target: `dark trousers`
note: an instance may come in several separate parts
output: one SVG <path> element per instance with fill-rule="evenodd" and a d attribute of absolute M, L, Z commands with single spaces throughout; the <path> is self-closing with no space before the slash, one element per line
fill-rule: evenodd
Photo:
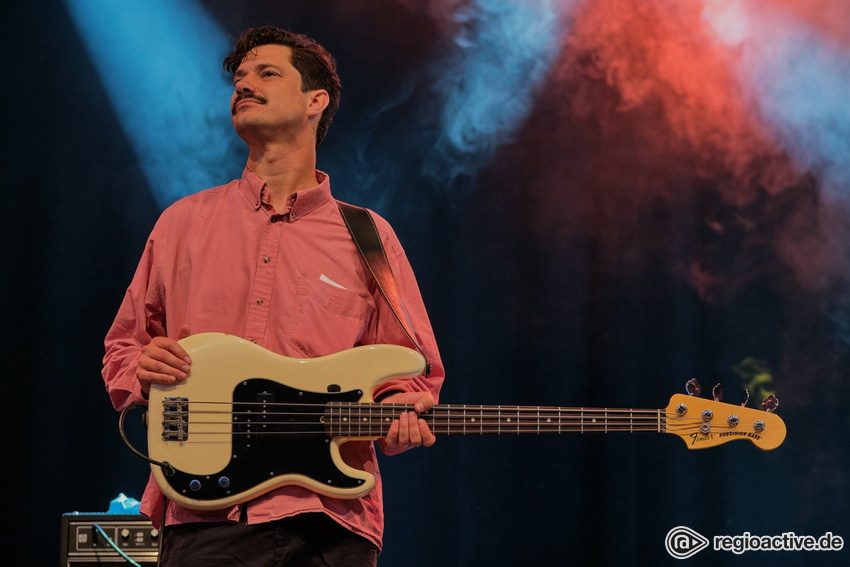
<path fill-rule="evenodd" d="M 194 523 L 166 527 L 163 533 L 161 567 L 297 567 L 376 567 L 378 548 L 370 541 L 344 528 L 323 513 L 310 513 L 267 523 L 247 525 L 244 516 L 239 523 Z"/>

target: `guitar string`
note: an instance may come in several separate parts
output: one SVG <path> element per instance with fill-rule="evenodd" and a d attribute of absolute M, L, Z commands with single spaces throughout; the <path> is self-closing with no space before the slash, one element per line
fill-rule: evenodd
<path fill-rule="evenodd" d="M 487 406 L 454 404 L 438 406 L 421 414 L 429 423 L 435 434 L 447 434 L 466 435 L 512 433 L 527 434 L 649 431 L 679 433 L 696 432 L 704 421 L 701 416 L 690 417 L 655 409 L 537 407 L 533 406 Z M 171 408 L 162 424 L 179 428 L 163 432 L 164 437 L 174 438 L 184 434 L 186 426 L 195 435 L 222 435 L 226 432 L 198 431 L 197 427 L 202 425 L 273 428 L 277 426 L 296 427 L 315 427 L 316 431 L 285 431 L 273 430 L 227 431 L 235 435 L 264 435 L 309 434 L 326 435 L 330 432 L 354 437 L 384 434 L 400 411 L 412 411 L 412 406 L 404 404 L 392 404 L 336 402 L 320 403 L 266 402 L 218 402 L 194 401 L 194 405 L 221 405 L 234 406 L 245 405 L 302 409 L 307 408 L 323 409 L 321 413 L 314 411 L 279 412 L 273 411 L 221 411 L 175 408 L 175 404 L 187 406 L 189 402 L 185 400 L 178 402 L 164 400 L 164 405 Z M 236 419 L 232 422 L 198 421 L 197 416 L 206 415 L 231 415 Z M 712 429 L 727 431 L 743 431 L 740 427 L 715 424 Z M 248 417 L 259 420 L 248 425 Z M 309 421 L 296 421 L 291 418 L 306 418 Z M 290 418 L 275 422 L 278 416 Z"/>
<path fill-rule="evenodd" d="M 504 419 L 508 421 L 516 419 L 540 422 L 544 418 L 548 421 L 580 418 L 582 421 L 609 420 L 655 419 L 664 410 L 563 408 L 549 408 L 529 406 L 504 406 L 500 407 L 466 406 L 438 406 L 418 415 L 433 419 Z M 378 419 L 397 417 L 401 412 L 414 411 L 411 405 L 383 404 L 360 404 L 346 405 L 314 404 L 276 404 L 280 406 L 291 407 L 302 411 L 271 411 L 261 408 L 239 411 L 196 409 L 168 407 L 163 411 L 163 415 L 221 415 L 244 416 L 301 416 L 312 417 L 320 415 L 362 417 L 367 416 Z M 325 411 L 303 411 L 304 408 L 314 408 Z M 206 402 L 192 402 L 197 405 Z"/>
<path fill-rule="evenodd" d="M 385 437 L 389 429 L 380 427 L 364 427 L 361 431 L 356 428 L 326 428 L 295 431 L 291 430 L 283 431 L 198 431 L 192 428 L 181 435 L 175 432 L 161 435 L 165 441 L 176 441 L 188 443 L 207 443 L 217 436 L 225 436 L 224 441 L 229 442 L 232 438 L 280 436 L 306 436 L 371 439 Z M 543 435 L 576 434 L 589 435 L 615 433 L 668 433 L 684 436 L 701 433 L 698 426 L 674 428 L 667 426 L 650 425 L 642 427 L 602 428 L 588 429 L 590 428 L 564 427 L 557 429 L 534 429 L 518 430 L 514 428 L 488 428 L 463 431 L 463 428 L 440 429 L 432 427 L 432 431 L 435 435 L 448 436 L 521 435 Z M 742 436 L 762 436 L 766 433 L 744 432 L 737 432 L 732 427 L 714 427 L 711 434 L 728 434 L 733 432 Z"/>
<path fill-rule="evenodd" d="M 646 431 L 671 432 L 696 432 L 704 421 L 700 418 L 684 418 L 674 414 L 665 414 L 657 411 L 652 414 L 634 416 L 630 419 L 612 417 L 607 420 L 587 421 L 566 418 L 550 422 L 542 422 L 532 417 L 511 421 L 495 419 L 459 422 L 452 424 L 431 416 L 430 425 L 435 434 L 454 434 L 462 435 L 510 433 L 533 434 L 586 432 L 591 433 L 609 431 L 613 432 Z M 259 414 L 251 414 L 257 421 L 245 422 L 224 422 L 204 421 L 188 418 L 184 423 L 186 431 L 196 435 L 217 435 L 226 434 L 243 435 L 320 434 L 325 435 L 329 432 L 348 436 L 385 434 L 395 416 L 378 415 L 358 416 L 359 420 L 337 415 L 332 416 L 323 414 L 295 415 L 299 418 L 307 417 L 309 421 L 263 419 Z M 204 431 L 203 426 L 228 426 L 228 431 Z M 714 425 L 711 429 L 725 431 L 737 430 L 732 426 Z M 279 431 L 277 427 L 299 427 L 303 429 L 291 431 Z M 180 420 L 166 422 L 172 426 L 180 426 Z M 316 428 L 304 431 L 303 427 Z M 172 429 L 172 436 L 178 433 Z"/>
<path fill-rule="evenodd" d="M 269 411 L 262 408 L 305 408 L 328 409 L 333 411 L 366 412 L 385 414 L 396 414 L 402 411 L 414 411 L 413 405 L 407 404 L 365 403 L 342 404 L 337 402 L 325 403 L 224 402 L 191 401 L 192 405 L 249 406 L 255 406 L 256 410 L 234 411 L 225 410 L 218 412 L 211 409 L 187 409 L 181 406 L 188 406 L 190 401 L 164 403 L 164 413 L 181 411 L 195 413 L 220 413 L 233 414 L 264 413 L 270 415 L 312 415 L 317 412 L 279 412 Z M 426 415 L 456 412 L 471 412 L 483 415 L 506 413 L 531 413 L 535 416 L 540 413 L 549 414 L 566 414 L 577 413 L 587 415 L 650 415 L 655 416 L 662 409 L 584 408 L 520 406 L 439 405 L 421 414 Z"/>
<path fill-rule="evenodd" d="M 685 417 L 673 412 L 664 412 L 664 410 L 593 410 L 573 408 L 523 410 L 512 407 L 480 410 L 469 408 L 447 408 L 443 406 L 418 414 L 426 418 L 462 421 L 479 419 L 504 421 L 511 422 L 516 419 L 542 423 L 545 417 L 546 422 L 572 420 L 594 423 L 598 420 L 605 421 L 615 421 L 654 420 L 660 415 L 669 418 L 698 422 L 705 421 L 700 417 Z M 312 411 L 279 412 L 263 410 L 231 411 L 219 411 L 196 409 L 172 409 L 163 412 L 163 416 L 180 415 L 219 415 L 268 417 L 289 416 L 302 416 L 307 417 L 326 416 L 330 417 L 384 419 L 395 418 L 402 412 L 413 411 L 412 406 L 390 406 L 376 405 L 340 407 L 323 405 L 313 407 L 326 410 L 322 412 Z M 292 404 L 293 407 L 308 408 L 310 404 Z"/>
<path fill-rule="evenodd" d="M 523 429 L 499 427 L 468 428 L 464 431 L 462 427 L 444 428 L 432 427 L 432 432 L 436 435 L 452 435 L 461 436 L 511 434 L 539 435 L 577 433 L 585 434 L 604 433 L 637 433 L 641 432 L 676 433 L 684 434 L 701 432 L 698 426 L 685 426 L 674 428 L 662 424 L 660 428 L 654 424 L 641 426 L 624 427 L 592 428 L 569 427 L 553 428 L 527 428 Z M 389 428 L 372 425 L 373 426 L 353 427 L 325 427 L 303 430 L 267 431 L 260 430 L 240 431 L 199 431 L 190 427 L 183 435 L 188 438 L 219 436 L 266 436 L 309 435 L 343 437 L 384 437 Z M 177 431 L 163 434 L 166 440 L 177 440 L 179 436 Z M 735 428 L 715 426 L 711 432 L 717 433 L 716 429 L 722 429 L 725 433 Z M 317 424 L 303 424 L 313 426 Z"/>
<path fill-rule="evenodd" d="M 702 417 L 683 417 L 676 413 L 663 410 L 638 410 L 571 408 L 539 408 L 532 406 L 510 406 L 481 408 L 477 406 L 438 406 L 418 415 L 425 418 L 464 421 L 477 419 L 507 421 L 522 420 L 542 423 L 546 422 L 576 420 L 592 423 L 598 421 L 616 421 L 655 420 L 660 414 L 665 417 L 685 420 L 702 421 Z M 163 416 L 181 415 L 227 415 L 243 417 L 253 416 L 264 417 L 299 416 L 310 417 L 323 416 L 349 418 L 389 419 L 397 417 L 401 412 L 413 411 L 413 407 L 408 405 L 382 404 L 359 404 L 345 406 L 322 404 L 286 404 L 288 406 L 302 411 L 270 411 L 260 408 L 252 410 L 235 411 L 179 408 L 169 408 L 163 412 Z M 315 408 L 322 411 L 304 411 L 304 408 Z M 198 405 L 204 402 L 193 402 Z"/>

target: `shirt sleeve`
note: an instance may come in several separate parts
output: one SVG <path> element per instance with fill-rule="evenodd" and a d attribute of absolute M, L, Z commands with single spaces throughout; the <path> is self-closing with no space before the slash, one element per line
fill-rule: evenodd
<path fill-rule="evenodd" d="M 155 242 L 153 235 L 148 241 L 131 283 L 127 290 L 115 319 L 105 339 L 105 351 L 102 373 L 106 388 L 115 409 L 120 411 L 132 403 L 146 401 L 136 376 L 136 369 L 141 353 L 141 349 L 149 343 L 153 337 L 165 335 L 165 330 L 160 288 L 156 281 L 155 266 Z"/>

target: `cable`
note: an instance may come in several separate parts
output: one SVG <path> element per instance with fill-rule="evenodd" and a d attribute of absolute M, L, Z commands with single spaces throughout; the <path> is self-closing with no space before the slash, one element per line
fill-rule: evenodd
<path fill-rule="evenodd" d="M 99 524 L 95 523 L 93 525 L 98 532 L 107 542 L 120 556 L 126 560 L 126 562 L 135 567 L 141 567 L 141 565 L 128 556 L 106 533 Z"/>
<path fill-rule="evenodd" d="M 167 462 L 163 462 L 153 459 L 137 450 L 131 443 L 126 435 L 124 428 L 124 423 L 126 415 L 130 411 L 139 407 L 147 407 L 146 403 L 136 402 L 126 407 L 121 413 L 119 419 L 119 431 L 122 438 L 131 451 L 144 460 L 150 463 L 161 467 L 166 475 L 170 476 L 175 473 L 175 469 Z M 162 546 L 164 537 L 166 514 L 167 499 L 163 495 L 163 509 L 162 513 L 160 535 L 158 543 L 157 562 L 157 566 L 162 565 Z M 132 564 L 137 566 L 139 565 L 122 553 L 104 533 L 104 536 L 110 544 L 115 549 Z M 104 532 L 98 525 L 94 526 L 102 533 Z"/>
<path fill-rule="evenodd" d="M 121 413 L 119 419 L 119 431 L 123 440 L 133 453 L 148 462 L 162 468 L 164 473 L 168 476 L 172 476 L 175 472 L 175 469 L 167 462 L 157 461 L 142 453 L 133 446 L 126 435 L 124 428 L 124 424 L 125 418 L 128 412 L 139 407 L 147 407 L 145 403 L 137 402 L 126 407 Z"/>
<path fill-rule="evenodd" d="M 166 515 L 168 500 L 163 493 L 163 501 L 161 519 L 160 531 L 160 535 L 158 543 L 157 562 L 157 567 L 161 567 L 162 563 L 162 551 L 164 542 L 166 527 Z"/>

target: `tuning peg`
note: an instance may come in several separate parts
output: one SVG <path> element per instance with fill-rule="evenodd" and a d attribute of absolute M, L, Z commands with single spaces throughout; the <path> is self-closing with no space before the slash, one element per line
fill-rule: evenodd
<path fill-rule="evenodd" d="M 714 401 L 718 402 L 722 401 L 723 395 L 723 388 L 721 383 L 717 383 L 712 390 L 712 396 Z"/>
<path fill-rule="evenodd" d="M 740 404 L 741 406 L 745 406 L 748 404 L 750 395 L 748 389 L 744 389 L 740 399 Z"/>
<path fill-rule="evenodd" d="M 773 413 L 779 406 L 779 400 L 775 395 L 771 394 L 761 403 L 762 407 L 765 411 Z"/>
<path fill-rule="evenodd" d="M 692 378 L 686 382 L 686 392 L 691 396 L 699 396 L 701 392 L 701 388 L 699 383 L 696 379 Z"/>

